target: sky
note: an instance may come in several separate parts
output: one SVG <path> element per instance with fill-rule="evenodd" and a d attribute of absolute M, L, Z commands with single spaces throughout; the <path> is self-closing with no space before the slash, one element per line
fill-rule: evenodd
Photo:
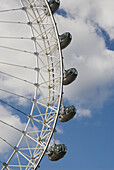
<path fill-rule="evenodd" d="M 43 158 L 39 169 L 44 170 L 92 170 L 114 170 L 114 131 L 113 133 L 114 125 L 114 116 L 113 112 L 114 108 L 114 81 L 113 77 L 114 73 L 114 22 L 113 18 L 114 14 L 114 0 L 98 0 L 94 1 L 90 0 L 66 0 L 61 0 L 60 8 L 58 12 L 54 16 L 57 23 L 57 26 L 60 34 L 68 31 L 72 34 L 73 38 L 71 44 L 67 48 L 63 50 L 64 61 L 65 69 L 69 68 L 74 67 L 78 70 L 78 76 L 76 80 L 71 84 L 64 88 L 64 102 L 65 106 L 73 104 L 77 108 L 77 113 L 73 120 L 66 123 L 62 123 L 58 122 L 57 127 L 56 140 L 60 143 L 64 143 L 67 147 L 67 153 L 64 158 L 57 162 L 50 162 L 46 156 Z M 14 119 L 15 125 L 18 121 L 19 125 L 17 126 L 24 126 L 24 122 L 23 124 L 17 117 L 12 117 Z M 7 113 L 9 112 L 1 106 L 1 111 L 11 116 L 11 113 Z M 0 149 L 1 153 L 3 148 Z"/>

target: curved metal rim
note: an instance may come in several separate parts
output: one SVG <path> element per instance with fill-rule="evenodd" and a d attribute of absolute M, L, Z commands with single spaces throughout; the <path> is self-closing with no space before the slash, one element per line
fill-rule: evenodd
<path fill-rule="evenodd" d="M 35 170 L 37 170 L 38 167 L 45 153 L 46 149 L 47 149 L 52 137 L 54 131 L 56 126 L 59 112 L 61 104 L 63 89 L 63 64 L 62 51 L 60 46 L 59 35 L 57 25 L 55 21 L 54 17 L 52 13 L 47 0 L 45 0 L 45 2 L 48 8 L 52 21 L 55 29 L 56 35 L 58 41 L 59 53 L 61 64 L 61 89 L 60 94 L 59 103 L 56 116 L 53 126 L 53 130 L 52 131 L 49 139 L 48 140 L 45 150 L 42 154 L 42 156 L 38 163 L 37 164 L 35 168 Z"/>

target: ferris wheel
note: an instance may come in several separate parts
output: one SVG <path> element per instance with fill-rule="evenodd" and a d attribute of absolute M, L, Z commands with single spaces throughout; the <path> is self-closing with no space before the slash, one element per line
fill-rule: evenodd
<path fill-rule="evenodd" d="M 75 68 L 65 69 L 62 54 L 62 50 L 70 44 L 72 37 L 70 33 L 66 32 L 60 35 L 58 32 L 57 25 L 53 16 L 53 15 L 58 9 L 60 4 L 60 0 L 12 0 L 8 1 L 4 0 L 1 4 L 0 15 L 0 113 L 0 145 L 3 146 L 4 152 L 0 150 L 0 154 L 6 153 L 5 160 L 1 159 L 5 157 L 0 156 L 0 168 L 3 170 L 7 169 L 10 170 L 23 170 L 38 169 L 43 156 L 47 155 L 50 161 L 56 161 L 62 158 L 66 154 L 67 150 L 65 144 L 56 144 L 54 134 L 56 130 L 56 124 L 58 119 L 61 122 L 66 122 L 73 118 L 76 113 L 76 109 L 73 105 L 69 106 L 64 106 L 63 101 L 63 85 L 67 85 L 73 82 L 76 78 L 78 74 L 77 70 Z M 50 142 L 53 135 L 54 144 L 50 145 Z"/>

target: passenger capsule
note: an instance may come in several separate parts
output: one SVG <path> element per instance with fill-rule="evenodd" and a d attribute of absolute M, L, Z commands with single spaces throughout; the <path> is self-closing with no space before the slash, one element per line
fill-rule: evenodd
<path fill-rule="evenodd" d="M 57 161 L 62 158 L 63 158 L 67 151 L 66 146 L 63 144 L 56 144 L 50 147 L 48 156 L 49 160 L 53 161 Z"/>
<path fill-rule="evenodd" d="M 61 49 L 63 49 L 67 47 L 70 43 L 72 39 L 72 35 L 68 32 L 64 33 L 63 34 L 59 36 Z"/>
<path fill-rule="evenodd" d="M 60 5 L 60 1 L 58 0 L 50 0 L 48 3 L 50 7 L 52 14 L 54 14 L 58 9 Z M 46 16 L 47 15 L 49 15 L 49 12 L 47 8 L 45 11 Z M 45 6 L 44 5 L 44 7 L 45 7 Z"/>
<path fill-rule="evenodd" d="M 67 85 L 73 82 L 76 78 L 78 74 L 77 70 L 75 68 L 71 68 L 69 69 L 64 71 L 63 80 L 63 85 Z"/>
<path fill-rule="evenodd" d="M 75 116 L 76 112 L 76 108 L 72 105 L 65 107 L 64 108 L 60 110 L 59 114 L 59 118 L 58 116 L 60 122 L 66 122 L 70 120 Z"/>

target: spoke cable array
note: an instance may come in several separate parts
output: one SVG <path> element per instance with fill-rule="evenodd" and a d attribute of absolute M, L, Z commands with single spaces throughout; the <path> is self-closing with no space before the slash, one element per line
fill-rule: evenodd
<path fill-rule="evenodd" d="M 17 144 L 14 146 L 4 138 L 0 134 L 0 139 L 11 147 L 13 151 L 8 160 L 4 162 L 0 161 L 2 166 L 2 170 L 6 169 L 11 170 L 17 169 L 22 170 L 31 168 L 36 170 L 39 166 L 39 164 L 47 149 L 56 125 L 57 117 L 61 101 L 62 87 L 62 60 L 59 42 L 58 38 L 58 34 L 55 22 L 50 10 L 50 15 L 47 15 L 45 11 L 50 7 L 46 0 L 19 0 L 21 7 L 19 8 L 6 9 L 0 10 L 0 15 L 9 14 L 9 19 L 5 18 L 2 20 L 0 20 L 0 26 L 4 28 L 10 26 L 12 29 L 11 33 L 13 32 L 13 28 L 19 26 L 19 30 L 22 26 L 24 29 L 29 27 L 29 31 L 31 35 L 26 36 L 22 34 L 15 36 L 15 34 L 8 35 L 5 33 L 0 35 L 0 51 L 2 51 L 0 57 L 0 79 L 1 83 L 0 92 L 0 102 L 3 107 L 6 105 L 14 110 L 12 113 L 19 115 L 19 113 L 27 117 L 25 129 L 23 130 L 11 124 L 4 120 L 0 119 L 0 123 L 5 125 L 21 133 L 21 136 Z M 29 89 L 29 84 L 34 86 L 34 97 L 33 97 L 33 92 L 29 91 L 28 95 L 22 94 L 16 91 L 14 86 L 14 91 L 9 89 L 7 80 L 9 80 L 9 83 L 16 82 L 17 79 L 21 82 L 25 82 L 27 84 L 22 83 L 22 93 L 24 88 Z M 31 108 L 28 114 L 21 110 L 25 107 L 21 103 L 21 98 L 26 99 L 26 103 L 28 100 L 31 106 L 32 103 L 32 107 L 28 105 Z M 11 19 L 13 14 L 17 15 L 21 14 L 20 17 L 21 19 L 22 12 L 26 19 L 20 20 Z M 24 70 L 30 73 L 30 79 L 22 78 Z M 20 102 L 21 109 L 18 109 L 15 102 L 12 101 L 17 97 L 16 101 Z M 32 61 L 32 59 L 35 60 L 35 67 L 31 62 L 29 67 L 29 60 Z M 35 75 L 36 79 L 33 83 L 32 75 Z M 32 43 L 34 49 L 29 48 Z M 13 62 L 13 58 L 18 61 Z M 19 74 L 16 73 L 16 69 L 18 70 Z M 11 56 L 11 62 L 8 61 Z M 29 43 L 28 47 L 25 42 Z M 5 96 L 1 97 L 4 92 Z M 23 42 L 23 46 L 19 43 Z M 24 63 L 26 58 L 26 64 Z M 23 61 L 23 64 L 19 61 Z M 13 44 L 14 41 L 16 45 Z"/>

